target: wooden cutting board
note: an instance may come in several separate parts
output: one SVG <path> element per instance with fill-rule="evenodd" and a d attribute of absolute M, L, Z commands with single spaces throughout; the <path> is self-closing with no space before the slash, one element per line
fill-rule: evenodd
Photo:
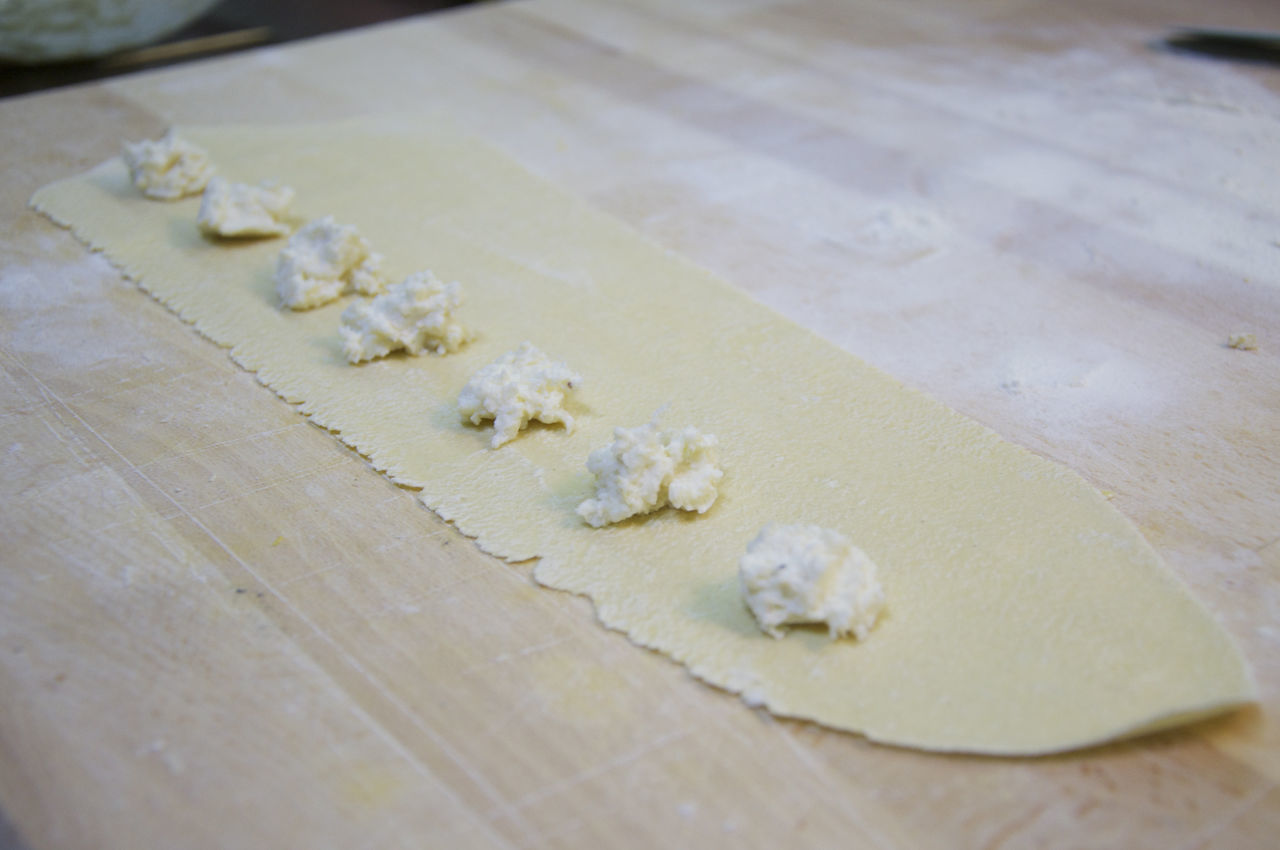
<path fill-rule="evenodd" d="M 1280 826 L 1280 122 L 1280 70 L 1175 54 L 1151 45 L 1177 23 L 1280 29 L 1280 8 L 1263 0 L 1198 3 L 871 2 L 530 2 L 492 5 L 0 104 L 0 379 L 0 805 L 30 847 L 649 847 L 653 846 L 1268 847 Z M 33 189 L 116 154 L 121 140 L 157 136 L 169 123 L 300 122 L 400 110 L 446 114 L 522 162 L 857 354 L 1032 449 L 1069 465 L 1107 491 L 1239 643 L 1258 677 L 1261 705 L 1183 730 L 1064 756 L 1023 761 L 942 756 L 899 750 L 759 713 L 597 625 L 586 602 L 533 586 L 529 566 L 491 559 L 293 410 L 64 232 L 23 207 Z M 1226 347 L 1236 331 L 1255 333 L 1258 352 Z"/>

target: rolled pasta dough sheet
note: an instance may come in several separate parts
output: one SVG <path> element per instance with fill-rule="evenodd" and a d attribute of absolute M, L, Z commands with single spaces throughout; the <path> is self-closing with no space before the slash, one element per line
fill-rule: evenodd
<path fill-rule="evenodd" d="M 1166 569 L 1136 529 L 1077 474 L 1012 444 L 778 315 L 706 272 L 532 175 L 501 153 L 442 124 L 391 120 L 298 127 L 183 128 L 182 134 L 209 150 L 223 173 L 251 183 L 270 178 L 294 187 L 306 217 L 331 214 L 356 226 L 386 256 L 390 280 L 423 268 L 463 284 L 468 299 L 458 315 L 480 335 L 458 354 L 347 364 L 336 328 L 349 297 L 304 314 L 278 309 L 271 276 L 278 245 L 219 246 L 201 238 L 194 223 L 198 199 L 160 204 L 139 197 L 119 160 L 40 190 L 32 203 L 94 247 L 287 400 L 354 447 L 492 554 L 514 560 L 535 558 L 540 583 L 591 597 L 601 623 L 677 660 L 706 682 L 743 694 L 749 703 L 886 742 L 935 750 L 1028 755 L 1076 748 L 1214 713 L 1252 699 L 1253 681 L 1230 639 Z M 747 544 L 768 521 L 816 524 L 842 530 L 879 565 L 888 608 L 867 641 L 830 641 L 823 630 L 795 629 L 781 641 L 762 634 L 739 597 L 735 564 Z M 667 426 L 692 424 L 719 437 L 725 474 L 718 503 L 704 516 L 668 510 L 601 529 L 588 528 L 573 510 L 594 488 L 584 460 L 618 426 L 644 423 L 660 408 Z M 489 450 L 490 429 L 462 423 L 456 394 L 475 371 L 526 339 L 584 374 L 573 431 L 535 427 L 499 450 Z"/>

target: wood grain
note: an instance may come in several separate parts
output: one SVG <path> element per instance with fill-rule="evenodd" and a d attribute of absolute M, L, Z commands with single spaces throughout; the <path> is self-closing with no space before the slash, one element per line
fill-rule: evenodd
<path fill-rule="evenodd" d="M 1280 249 L 1262 250 L 1280 235 L 1280 76 L 1267 68 L 1239 68 L 1151 49 L 1167 26 L 1196 22 L 1196 3 L 1000 3 L 556 2 L 501 4 L 1 104 L 0 442 L 0 805 L 31 847 L 477 846 L 1264 847 L 1280 826 L 1280 493 Z M 1259 680 L 1260 706 L 1192 728 L 1068 756 L 1020 761 L 937 756 L 870 745 L 856 737 L 761 715 L 597 626 L 586 603 L 532 586 L 528 566 L 490 559 L 269 392 L 63 232 L 23 207 L 35 187 L 116 154 L 121 139 L 157 135 L 168 122 L 303 121 L 402 109 L 446 112 L 525 163 L 856 353 L 1034 450 L 1070 465 L 1105 489 L 1241 644 Z M 1269 3 L 1215 3 L 1215 24 L 1280 29 L 1280 12 Z M 1236 329 L 1257 333 L 1260 352 L 1229 351 L 1222 343 Z"/>

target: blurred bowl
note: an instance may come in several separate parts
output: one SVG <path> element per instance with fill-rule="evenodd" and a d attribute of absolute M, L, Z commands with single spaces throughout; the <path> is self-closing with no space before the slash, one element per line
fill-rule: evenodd
<path fill-rule="evenodd" d="M 202 15 L 220 0 L 0 0 L 0 59 L 21 64 L 37 64 L 67 60 L 92 58 L 151 43 L 179 29 Z"/>

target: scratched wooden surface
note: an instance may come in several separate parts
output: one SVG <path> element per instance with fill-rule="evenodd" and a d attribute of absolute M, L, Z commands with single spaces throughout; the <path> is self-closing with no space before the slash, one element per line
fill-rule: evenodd
<path fill-rule="evenodd" d="M 551 847 L 732 846 L 1061 847 L 1270 847 L 1280 826 L 1280 244 L 1280 70 L 1179 55 L 1151 46 L 1173 24 L 1280 28 L 1280 9 L 1267 2 L 1190 3 L 876 2 L 530 2 L 456 13 L 0 104 L 0 495 L 0 805 L 30 847 Z M 858 354 L 1033 449 L 1072 466 L 1107 491 L 1239 642 L 1259 679 L 1260 706 L 1183 730 L 1067 756 L 1021 761 L 923 755 L 760 714 L 595 625 L 588 603 L 533 586 L 528 567 L 489 558 L 297 413 L 59 229 L 23 208 L 34 188 L 116 154 L 121 139 L 158 135 L 168 123 L 319 120 L 403 108 L 445 112 L 526 164 Z M 1259 352 L 1224 347 L 1234 331 L 1256 333 Z"/>

